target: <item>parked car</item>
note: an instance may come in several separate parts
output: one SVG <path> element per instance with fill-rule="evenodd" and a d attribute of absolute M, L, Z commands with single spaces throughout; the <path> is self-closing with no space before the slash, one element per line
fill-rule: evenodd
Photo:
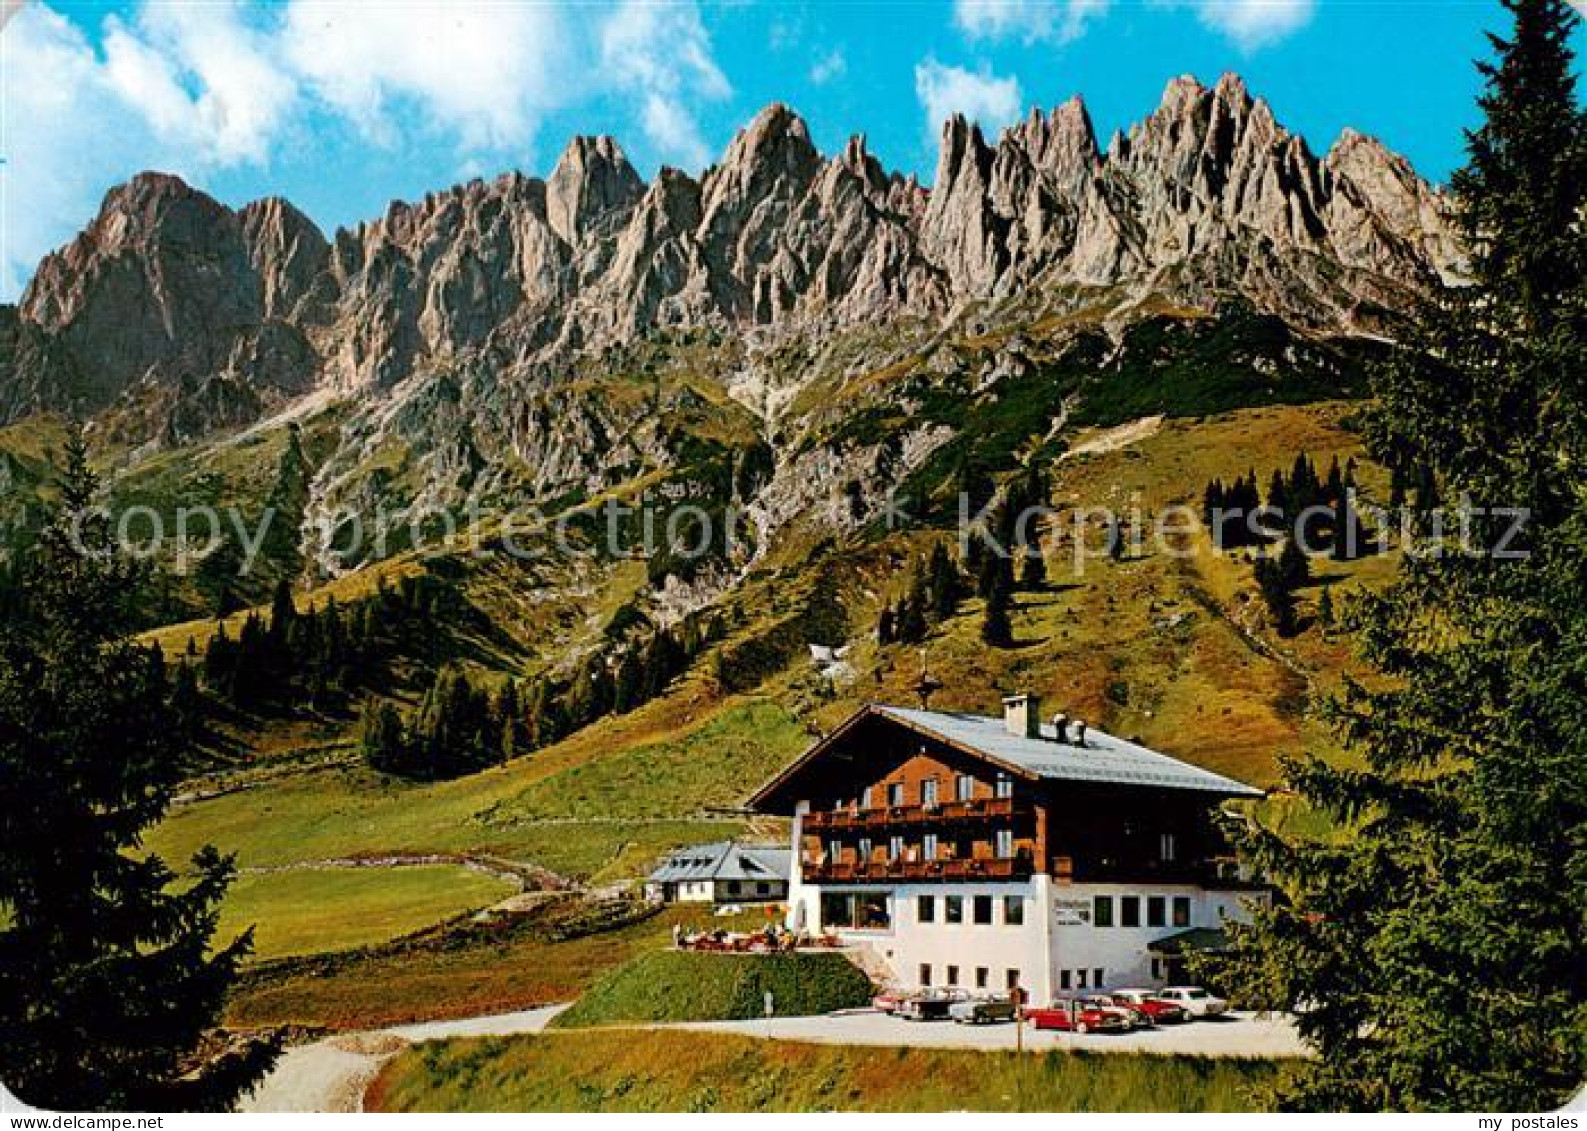
<path fill-rule="evenodd" d="M 1128 1011 L 1114 1007 L 1085 1002 L 1073 999 L 1059 999 L 1047 1008 L 1027 1008 L 1023 1014 L 1036 1028 L 1075 1032 L 1083 1034 L 1093 1032 L 1117 1033 L 1128 1032 L 1134 1028 L 1134 1023 Z"/>
<path fill-rule="evenodd" d="M 940 991 L 923 991 L 904 998 L 895 1012 L 895 1016 L 914 1021 L 935 1021 L 948 1019 L 950 1007 L 955 1004 L 956 998 Z"/>
<path fill-rule="evenodd" d="M 1148 1028 L 1152 1027 L 1151 1019 L 1123 1000 L 1116 1000 L 1111 994 L 1092 994 L 1079 997 L 1083 1005 L 1105 1010 L 1120 1010 L 1128 1017 L 1132 1029 Z"/>
<path fill-rule="evenodd" d="M 1131 1009 L 1152 1025 L 1182 1023 L 1191 1020 L 1191 1015 L 1184 1006 L 1158 996 L 1154 991 L 1133 988 L 1111 990 L 1107 995 L 1115 1005 Z"/>
<path fill-rule="evenodd" d="M 906 996 L 902 992 L 895 990 L 885 990 L 872 998 L 872 1006 L 880 1012 L 891 1014 L 896 1013 L 901 1006 Z"/>
<path fill-rule="evenodd" d="M 1155 996 L 1161 999 L 1182 1006 L 1193 1018 L 1210 1018 L 1224 1015 L 1228 1009 L 1228 1001 L 1212 995 L 1202 987 L 1188 986 L 1169 987 L 1157 992 Z"/>
<path fill-rule="evenodd" d="M 1007 998 L 992 997 L 966 1000 L 952 1003 L 949 1009 L 949 1016 L 956 1022 L 966 1024 L 981 1024 L 1013 1021 L 1018 1013 L 1015 1004 Z"/>

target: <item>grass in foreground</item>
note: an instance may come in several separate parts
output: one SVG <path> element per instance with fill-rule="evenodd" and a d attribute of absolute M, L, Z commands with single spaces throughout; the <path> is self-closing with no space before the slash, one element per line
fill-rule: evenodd
<path fill-rule="evenodd" d="M 251 925 L 255 927 L 255 959 L 263 959 L 349 949 L 399 936 L 460 913 L 487 906 L 513 894 L 518 888 L 511 882 L 457 866 L 439 865 L 392 868 L 330 868 L 242 874 L 233 883 L 225 897 L 218 938 L 227 939 Z"/>
<path fill-rule="evenodd" d="M 776 1016 L 806 1016 L 867 1005 L 873 992 L 869 979 L 843 956 L 832 954 L 749 955 L 682 952 L 669 949 L 645 954 L 604 976 L 570 1009 L 553 1022 L 560 1028 L 623 1022 L 664 1022 L 749 1019 L 764 1016 L 764 994 L 771 993 Z"/>
<path fill-rule="evenodd" d="M 1281 1072 L 1282 1062 L 1115 1053 L 1016 1053 L 817 1045 L 694 1032 L 594 1030 L 505 1039 L 433 1042 L 405 1051 L 388 1065 L 365 1098 L 370 1110 L 399 1111 L 950 1111 L 1250 1111 L 1257 1105 L 1251 1093 Z"/>

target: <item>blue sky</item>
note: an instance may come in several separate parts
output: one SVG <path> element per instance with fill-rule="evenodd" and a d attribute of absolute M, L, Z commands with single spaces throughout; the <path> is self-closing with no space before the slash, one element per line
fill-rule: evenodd
<path fill-rule="evenodd" d="M 776 99 L 795 106 L 826 153 L 861 131 L 886 166 L 932 179 L 938 118 L 955 109 L 977 117 L 990 132 L 1027 109 L 1085 95 L 1101 138 L 1151 112 L 1169 78 L 1189 72 L 1208 82 L 1233 69 L 1320 153 L 1346 125 L 1377 135 L 1437 182 L 1460 162 L 1461 128 L 1472 123 L 1477 82 L 1470 60 L 1487 50 L 1481 32 L 1503 20 L 1495 0 L 900 0 L 888 3 L 554 3 L 322 0 L 84 3 L 28 1 L 0 34 L 0 300 L 14 300 L 42 253 L 63 243 L 91 218 L 105 190 L 144 167 L 174 171 L 235 206 L 267 193 L 289 197 L 328 230 L 379 215 L 390 201 L 512 168 L 545 174 L 572 133 L 611 133 L 647 178 L 663 162 L 698 172 L 757 109 Z"/>

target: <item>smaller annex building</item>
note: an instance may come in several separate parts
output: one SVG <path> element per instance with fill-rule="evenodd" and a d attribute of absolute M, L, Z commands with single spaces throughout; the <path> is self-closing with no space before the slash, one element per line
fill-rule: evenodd
<path fill-rule="evenodd" d="M 739 844 L 729 840 L 681 848 L 668 855 L 646 880 L 645 893 L 649 900 L 665 902 L 711 902 L 720 904 L 754 902 L 780 902 L 787 898 L 793 854 L 788 847 Z"/>

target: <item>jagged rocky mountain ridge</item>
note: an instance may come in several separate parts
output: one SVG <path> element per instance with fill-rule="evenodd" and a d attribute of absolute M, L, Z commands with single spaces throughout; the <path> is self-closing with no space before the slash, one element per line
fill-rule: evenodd
<path fill-rule="evenodd" d="M 0 307 L 0 425 L 46 410 L 93 418 L 118 492 L 140 502 L 223 498 L 283 510 L 275 576 L 325 577 L 406 548 L 402 540 L 349 557 L 330 552 L 345 531 L 440 514 L 489 517 L 531 506 L 551 515 L 605 496 L 743 510 L 755 529 L 746 549 L 690 567 L 652 558 L 640 600 L 663 620 L 711 603 L 745 576 L 784 530 L 809 525 L 820 539 L 875 524 L 901 489 L 915 510 L 1061 447 L 1066 429 L 1116 413 L 1158 413 L 1163 388 L 1187 387 L 1186 409 L 1335 396 L 1359 376 L 1359 358 L 1420 290 L 1459 271 L 1446 200 L 1378 142 L 1349 132 L 1320 160 L 1232 76 L 1210 88 L 1175 79 L 1156 113 L 1100 148 L 1081 101 L 1027 117 L 991 144 L 963 118 L 946 123 L 934 188 L 885 171 L 858 137 L 827 159 L 786 106 L 765 109 L 698 179 L 668 168 L 646 184 L 610 138 L 575 138 L 545 181 L 515 174 L 445 190 L 329 238 L 289 203 L 272 197 L 233 211 L 171 176 L 148 172 L 111 191 L 88 229 L 41 264 L 19 307 Z M 612 579 L 590 564 L 529 579 L 557 594 L 594 594 Z M 206 597 L 177 592 L 175 615 L 198 615 Z M 236 482 L 263 449 L 290 453 Z"/>
<path fill-rule="evenodd" d="M 144 174 L 110 192 L 97 218 L 73 243 L 43 260 L 18 309 L 4 313 L 0 419 L 47 407 L 99 412 L 132 393 L 151 400 L 169 441 L 240 423 L 313 390 L 385 389 L 460 358 L 483 357 L 497 373 L 546 380 L 589 351 L 637 340 L 658 327 L 716 329 L 768 344 L 905 318 L 939 324 L 970 311 L 1075 309 L 1101 297 L 1123 314 L 1148 295 L 1202 310 L 1233 293 L 1303 329 L 1332 333 L 1372 331 L 1413 292 L 1456 266 L 1444 199 L 1376 141 L 1348 132 L 1319 160 L 1231 75 L 1209 90 L 1186 78 L 1170 83 L 1159 110 L 1100 150 L 1081 101 L 1030 116 L 989 145 L 978 128 L 957 117 L 945 124 L 934 188 L 886 172 L 857 137 L 831 160 L 817 153 L 800 118 L 780 104 L 761 112 L 698 180 L 668 168 L 646 185 L 610 138 L 576 138 L 545 181 L 515 173 L 437 193 L 328 239 L 287 201 L 266 198 L 235 212 L 168 175 Z"/>

